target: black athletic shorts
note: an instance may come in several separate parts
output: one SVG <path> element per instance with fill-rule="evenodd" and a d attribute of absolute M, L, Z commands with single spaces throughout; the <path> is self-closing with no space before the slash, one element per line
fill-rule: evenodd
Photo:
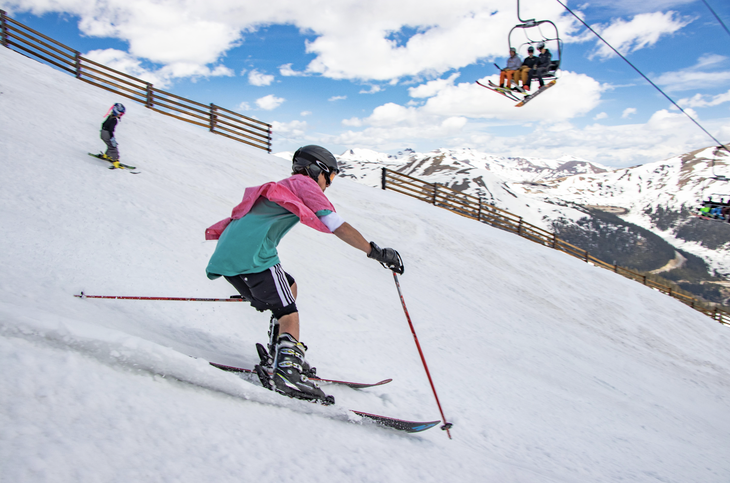
<path fill-rule="evenodd" d="M 291 291 L 291 286 L 295 283 L 295 279 L 283 270 L 280 263 L 268 269 L 258 273 L 236 275 L 238 276 L 225 276 L 226 280 L 233 285 L 243 298 L 249 301 L 253 307 L 260 311 L 271 310 L 276 319 L 297 311 L 294 297 Z"/>

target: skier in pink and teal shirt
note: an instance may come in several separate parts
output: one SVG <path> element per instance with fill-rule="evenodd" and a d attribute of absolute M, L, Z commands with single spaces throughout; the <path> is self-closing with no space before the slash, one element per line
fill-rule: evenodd
<path fill-rule="evenodd" d="M 339 171 L 335 157 L 323 147 L 311 145 L 298 149 L 293 157 L 293 177 L 246 189 L 241 203 L 234 208 L 231 216 L 206 229 L 206 239 L 219 241 L 206 269 L 209 278 L 225 277 L 252 306 L 260 311 L 270 310 L 272 314 L 268 350 L 257 344 L 262 363 L 255 368 L 265 387 L 293 397 L 331 403 L 335 399 L 326 395 L 309 377 L 316 375 L 305 359 L 306 347 L 299 340 L 299 314 L 295 303 L 297 288 L 294 278 L 283 270 L 278 256 L 277 247 L 281 240 L 298 221 L 323 233 L 331 233 L 389 269 L 402 274 L 404 269 L 400 254 L 391 248 L 382 249 L 372 242 L 368 242 L 358 231 L 340 217 L 324 193 Z"/>

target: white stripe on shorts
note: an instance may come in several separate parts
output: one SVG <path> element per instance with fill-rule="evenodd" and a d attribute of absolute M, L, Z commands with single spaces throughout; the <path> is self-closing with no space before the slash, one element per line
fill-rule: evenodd
<path fill-rule="evenodd" d="M 282 306 L 287 306 L 295 302 L 293 295 L 285 274 L 280 264 L 277 264 L 269 269 L 271 272 Z"/>

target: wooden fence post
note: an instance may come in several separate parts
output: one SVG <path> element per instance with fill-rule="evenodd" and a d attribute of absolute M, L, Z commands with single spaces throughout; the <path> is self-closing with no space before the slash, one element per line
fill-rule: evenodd
<path fill-rule="evenodd" d="M 214 132 L 217 122 L 217 108 L 212 102 L 210 105 L 210 132 Z"/>
<path fill-rule="evenodd" d="M 519 220 L 517 235 L 522 236 L 522 233 L 523 219 L 521 216 Z"/>
<path fill-rule="evenodd" d="M 479 197 L 478 215 L 478 219 L 481 223 L 482 204 L 482 199 L 483 198 Z"/>
<path fill-rule="evenodd" d="M 147 108 L 152 108 L 154 105 L 154 93 L 153 84 L 149 83 L 146 83 L 146 99 L 145 104 Z"/>
<path fill-rule="evenodd" d="M 433 197 L 432 204 L 435 205 L 437 204 L 437 199 L 438 183 L 433 183 Z"/>
<path fill-rule="evenodd" d="M 382 168 L 381 177 L 381 186 L 382 190 L 386 190 L 386 168 L 384 167 Z"/>
<path fill-rule="evenodd" d="M 81 56 L 78 51 L 74 51 L 75 64 L 76 78 L 81 80 L 82 74 Z"/>
<path fill-rule="evenodd" d="M 6 13 L 4 10 L 0 10 L 0 36 L 3 47 L 8 47 L 7 34 L 7 28 Z"/>

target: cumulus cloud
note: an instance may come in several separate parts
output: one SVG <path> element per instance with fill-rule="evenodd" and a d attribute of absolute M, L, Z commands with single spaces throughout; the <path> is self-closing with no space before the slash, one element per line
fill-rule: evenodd
<path fill-rule="evenodd" d="M 728 65 L 728 57 L 716 54 L 703 54 L 694 65 L 677 71 L 667 72 L 654 79 L 655 83 L 664 87 L 667 92 L 673 92 L 691 90 L 704 87 L 709 85 L 708 80 L 712 80 L 711 85 L 715 85 L 730 81 L 730 70 L 719 70 Z"/>
<path fill-rule="evenodd" d="M 201 77 L 234 76 L 233 71 L 222 65 L 211 67 L 200 65 L 176 63 L 154 70 L 143 67 L 141 60 L 123 51 L 115 49 L 102 49 L 89 52 L 83 55 L 92 60 L 150 83 L 160 88 L 169 87 L 175 78 L 184 77 Z"/>
<path fill-rule="evenodd" d="M 599 113 L 595 116 L 594 116 L 593 120 L 599 120 L 604 119 L 608 117 L 608 114 L 604 112 L 600 112 L 602 113 Z"/>
<path fill-rule="evenodd" d="M 267 86 L 271 84 L 274 80 L 274 76 L 262 73 L 255 69 L 249 72 L 248 77 L 249 84 L 256 86 Z"/>
<path fill-rule="evenodd" d="M 328 99 L 328 101 L 333 102 L 347 99 L 347 96 L 343 96 L 333 96 Z"/>
<path fill-rule="evenodd" d="M 358 92 L 361 94 L 372 94 L 380 92 L 383 89 L 378 85 L 369 85 L 370 89 L 364 89 Z"/>
<path fill-rule="evenodd" d="M 625 119 L 628 118 L 637 112 L 637 109 L 635 108 L 626 108 L 622 113 L 621 118 Z"/>
<path fill-rule="evenodd" d="M 303 41 L 306 52 L 314 58 L 303 70 L 294 70 L 291 63 L 280 65 L 281 76 L 320 75 L 331 78 L 391 82 L 407 76 L 434 76 L 475 63 L 480 59 L 502 55 L 504 40 L 514 20 L 514 6 L 498 0 L 454 0 L 447 2 L 431 0 L 341 0 L 327 4 L 327 15 L 323 17 L 318 0 L 271 0 L 264 9 L 257 3 L 220 0 L 211 2 L 136 0 L 131 2 L 123 0 L 6 0 L 6 7 L 41 15 L 47 12 L 59 12 L 80 17 L 79 28 L 85 35 L 117 38 L 129 44 L 129 56 L 176 68 L 176 75 L 219 62 L 230 48 L 246 43 L 242 32 L 254 32 L 263 26 L 275 24 L 291 25 L 308 34 L 309 40 Z M 554 19 L 562 32 L 568 34 L 577 27 L 557 2 L 539 2 L 531 5 L 531 16 Z"/>
<path fill-rule="evenodd" d="M 724 93 L 713 96 L 707 96 L 700 94 L 696 94 L 690 98 L 686 98 L 678 100 L 678 104 L 684 108 L 692 108 L 713 107 L 730 101 L 730 90 Z"/>
<path fill-rule="evenodd" d="M 673 34 L 693 21 L 693 18 L 683 17 L 675 11 L 646 13 L 634 16 L 632 20 L 627 21 L 621 18 L 614 20 L 610 25 L 598 25 L 592 26 L 604 39 L 623 55 L 648 47 L 655 45 L 662 36 Z M 611 49 L 602 42 L 598 41 L 596 49 L 590 58 L 598 57 L 602 59 L 607 59 L 616 55 Z"/>
<path fill-rule="evenodd" d="M 275 109 L 281 105 L 285 100 L 284 98 L 280 98 L 271 94 L 258 99 L 255 102 L 258 107 L 265 110 L 271 110 Z"/>

